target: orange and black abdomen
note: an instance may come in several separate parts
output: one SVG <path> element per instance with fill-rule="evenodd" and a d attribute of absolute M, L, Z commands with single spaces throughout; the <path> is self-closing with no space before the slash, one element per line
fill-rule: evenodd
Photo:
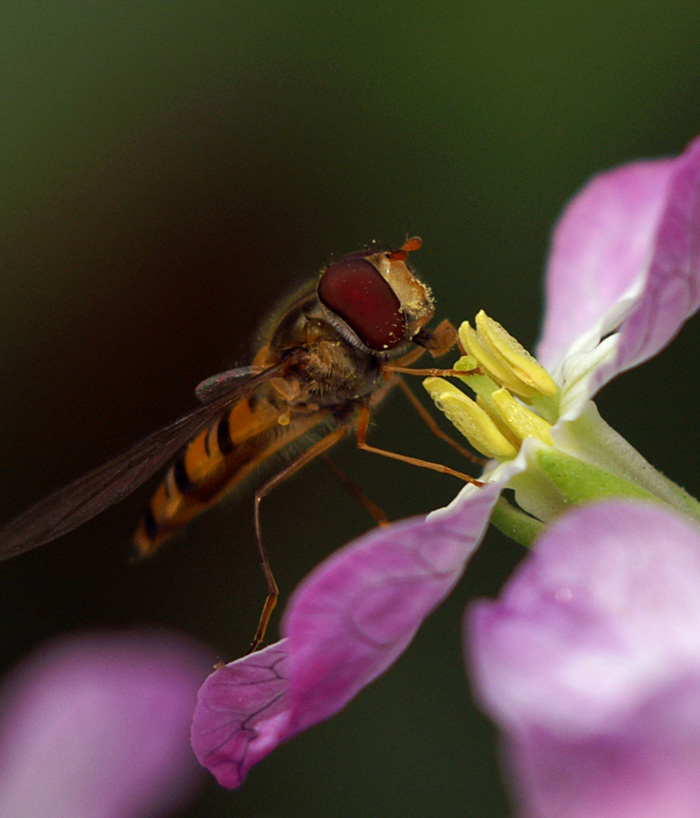
<path fill-rule="evenodd" d="M 282 412 L 266 399 L 258 400 L 253 404 L 250 398 L 241 400 L 216 422 L 199 433 L 171 465 L 143 514 L 134 538 L 134 544 L 139 557 L 150 556 L 169 536 L 237 486 L 272 454 L 307 431 L 309 424 L 303 422 L 286 425 Z M 320 420 L 310 417 L 314 426 Z"/>

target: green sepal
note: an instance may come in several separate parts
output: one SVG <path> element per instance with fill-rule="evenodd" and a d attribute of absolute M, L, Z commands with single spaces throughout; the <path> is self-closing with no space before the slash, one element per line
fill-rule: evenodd
<path fill-rule="evenodd" d="M 532 457 L 551 484 L 555 486 L 566 505 L 576 505 L 605 498 L 620 497 L 653 501 L 659 503 L 658 499 L 645 489 L 611 472 L 550 447 L 539 447 Z"/>

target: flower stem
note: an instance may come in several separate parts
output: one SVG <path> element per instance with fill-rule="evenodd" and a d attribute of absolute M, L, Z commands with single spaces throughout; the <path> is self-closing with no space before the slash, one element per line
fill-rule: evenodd
<path fill-rule="evenodd" d="M 544 527 L 543 523 L 527 514 L 510 503 L 505 497 L 501 496 L 495 506 L 491 518 L 491 523 L 502 533 L 525 547 L 530 548 L 533 542 Z"/>

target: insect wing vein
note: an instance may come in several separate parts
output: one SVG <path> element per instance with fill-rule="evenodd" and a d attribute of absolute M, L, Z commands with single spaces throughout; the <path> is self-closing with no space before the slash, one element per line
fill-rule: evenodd
<path fill-rule="evenodd" d="M 288 358 L 243 382 L 238 378 L 233 388 L 203 406 L 197 408 L 135 444 L 124 452 L 34 504 L 0 529 L 0 561 L 12 557 L 51 541 L 74 529 L 130 494 L 169 461 L 196 432 L 233 404 L 254 392 L 266 382 L 283 374 L 292 359 Z"/>

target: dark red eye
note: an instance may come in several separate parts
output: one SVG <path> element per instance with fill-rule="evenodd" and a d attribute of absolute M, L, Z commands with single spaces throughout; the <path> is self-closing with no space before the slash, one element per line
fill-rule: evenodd
<path fill-rule="evenodd" d="M 353 253 L 331 264 L 322 275 L 318 287 L 318 294 L 322 303 L 345 321 L 368 348 L 379 351 L 393 348 L 405 340 L 405 323 L 399 299 L 386 281 L 372 264 L 363 257 L 363 253 Z"/>

